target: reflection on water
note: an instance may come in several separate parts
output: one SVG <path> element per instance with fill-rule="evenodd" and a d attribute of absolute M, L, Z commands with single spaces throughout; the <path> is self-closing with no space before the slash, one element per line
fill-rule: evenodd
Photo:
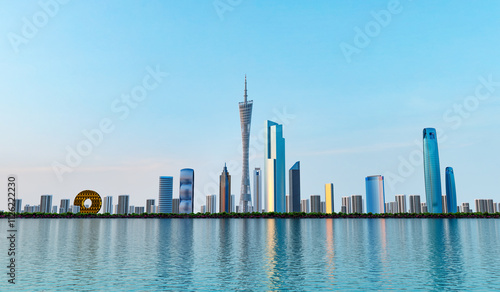
<path fill-rule="evenodd" d="M 500 220 L 476 219 L 20 219 L 18 226 L 18 282 L 15 291 L 129 291 L 190 290 L 213 291 L 241 290 L 256 291 L 365 290 L 474 290 L 485 291 L 497 289 L 500 278 L 494 256 L 500 252 Z M 0 292 L 10 288 L 4 280 L 0 285 Z M 4 219 L 2 230 L 0 236 L 5 237 L 6 223 Z M 7 259 L 5 251 L 0 257 L 5 263 Z"/>

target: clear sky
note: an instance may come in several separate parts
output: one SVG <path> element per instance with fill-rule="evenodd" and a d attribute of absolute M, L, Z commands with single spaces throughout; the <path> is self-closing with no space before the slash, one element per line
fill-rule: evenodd
<path fill-rule="evenodd" d="M 394 194 L 419 194 L 425 197 L 421 159 L 423 127 L 437 127 L 444 192 L 444 170 L 448 165 L 455 169 L 458 202 L 473 202 L 473 198 L 492 198 L 499 202 L 497 179 L 500 114 L 499 1 L 493 1 L 280 1 L 219 0 L 195 1 L 60 1 L 43 0 L 39 1 L 0 1 L 0 93 L 1 173 L 5 180 L 0 209 L 7 207 L 7 175 L 17 174 L 19 195 L 24 204 L 40 204 L 40 195 L 52 194 L 56 205 L 63 198 L 74 198 L 81 190 L 92 189 L 103 196 L 129 194 L 133 205 L 145 206 L 145 200 L 158 197 L 158 176 L 174 176 L 174 197 L 178 196 L 179 171 L 183 168 L 195 168 L 195 211 L 205 202 L 205 196 L 218 192 L 218 177 L 226 161 L 232 178 L 232 193 L 239 197 L 241 174 L 241 136 L 237 103 L 243 99 L 244 75 L 248 75 L 248 94 L 254 105 L 252 121 L 250 170 L 263 166 L 263 128 L 267 118 L 283 124 L 286 143 L 286 168 L 301 161 L 302 197 L 318 194 L 324 198 L 324 183 L 335 184 L 335 210 L 340 211 L 340 197 L 353 194 L 365 195 L 364 178 L 379 173 L 386 176 L 386 201 L 394 200 Z M 72 150 L 83 153 L 81 161 L 66 158 Z M 87 138 L 85 131 L 92 133 L 101 126 L 107 132 Z M 142 100 L 129 100 L 128 95 Z"/>

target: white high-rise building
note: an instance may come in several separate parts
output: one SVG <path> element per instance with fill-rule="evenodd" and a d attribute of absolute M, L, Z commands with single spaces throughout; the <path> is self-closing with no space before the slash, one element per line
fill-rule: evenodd
<path fill-rule="evenodd" d="M 111 196 L 106 196 L 105 198 L 104 196 L 103 209 L 103 213 L 106 213 L 113 214 L 113 197 Z"/>
<path fill-rule="evenodd" d="M 421 213 L 421 207 L 420 196 L 418 195 L 409 195 L 409 212 L 412 213 Z"/>
<path fill-rule="evenodd" d="M 155 200 L 153 199 L 149 199 L 147 200 L 146 201 L 146 213 L 150 214 L 155 213 L 156 209 L 155 211 Z"/>
<path fill-rule="evenodd" d="M 217 213 L 216 206 L 216 200 L 217 196 L 214 194 L 212 195 L 210 195 L 206 196 L 206 212 L 211 213 Z"/>
<path fill-rule="evenodd" d="M 397 205 L 397 213 L 405 213 L 407 212 L 406 205 L 406 195 L 402 194 L 395 196 L 395 200 Z"/>
<path fill-rule="evenodd" d="M 349 196 L 345 196 L 340 199 L 342 200 L 341 211 L 343 213 L 350 214 L 351 212 L 351 198 Z"/>
<path fill-rule="evenodd" d="M 268 120 L 266 123 L 266 139 L 265 156 L 264 173 L 265 177 L 264 181 L 265 187 L 265 208 L 267 212 L 286 212 L 285 191 L 285 140 L 283 137 L 283 127 L 279 124 Z"/>

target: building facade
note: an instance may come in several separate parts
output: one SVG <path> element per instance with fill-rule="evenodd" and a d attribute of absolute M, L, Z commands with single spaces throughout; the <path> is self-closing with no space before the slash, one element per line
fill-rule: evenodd
<path fill-rule="evenodd" d="M 362 196 L 360 195 L 353 195 L 351 196 L 351 200 L 352 212 L 355 213 L 363 213 L 363 203 Z"/>
<path fill-rule="evenodd" d="M 329 183 L 325 184 L 325 210 L 321 212 L 323 212 L 328 214 L 332 214 L 334 211 L 334 187 L 333 183 Z"/>
<path fill-rule="evenodd" d="M 395 201 L 397 205 L 397 213 L 405 213 L 407 212 L 406 201 L 406 195 L 402 194 L 395 196 Z"/>
<path fill-rule="evenodd" d="M 156 213 L 155 206 L 155 199 L 147 199 L 146 202 L 146 213 L 150 214 L 155 213 Z"/>
<path fill-rule="evenodd" d="M 409 212 L 412 213 L 421 213 L 421 203 L 420 196 L 418 195 L 409 195 Z"/>
<path fill-rule="evenodd" d="M 172 209 L 173 189 L 173 177 L 171 176 L 160 176 L 159 179 L 159 213 L 172 213 Z"/>
<path fill-rule="evenodd" d="M 226 165 L 225 165 L 221 174 L 219 178 L 220 178 L 219 183 L 219 211 L 220 213 L 224 212 L 229 213 L 231 210 L 231 176 L 227 170 L 227 169 Z M 210 210 L 210 208 L 207 209 Z"/>
<path fill-rule="evenodd" d="M 265 159 L 265 207 L 267 212 L 285 212 L 285 140 L 283 137 L 283 130 L 282 125 L 268 120 L 266 123 L 266 136 Z"/>
<path fill-rule="evenodd" d="M 262 200 L 262 178 L 261 169 L 259 168 L 255 168 L 254 173 L 254 208 L 253 212 L 262 212 L 263 207 Z"/>
<path fill-rule="evenodd" d="M 40 207 L 40 211 L 38 212 L 45 213 L 51 213 L 52 211 L 52 195 L 43 195 L 41 196 Z"/>
<path fill-rule="evenodd" d="M 179 198 L 176 198 L 172 199 L 172 213 L 177 214 L 179 214 L 179 208 L 180 200 Z M 159 210 L 159 205 L 158 208 Z M 159 213 L 161 213 L 160 211 Z"/>
<path fill-rule="evenodd" d="M 320 213 L 321 211 L 321 197 L 318 195 L 312 195 L 310 196 L 311 212 L 316 213 Z"/>
<path fill-rule="evenodd" d="M 438 145 L 437 138 L 437 134 L 435 128 L 425 128 L 423 131 L 423 151 L 424 173 L 427 209 L 429 213 L 443 213 L 442 200 L 442 195 L 441 182 L 440 169 Z"/>
<path fill-rule="evenodd" d="M 216 206 L 216 200 L 217 196 L 214 194 L 212 195 L 210 195 L 206 196 L 206 212 L 211 213 L 217 213 Z"/>
<path fill-rule="evenodd" d="M 456 193 L 455 180 L 454 171 L 452 167 L 447 167 L 445 171 L 446 196 L 446 200 L 447 212 L 450 213 L 455 213 L 458 211 L 457 208 L 457 200 Z"/>
<path fill-rule="evenodd" d="M 340 199 L 342 200 L 341 211 L 343 213 L 350 214 L 351 212 L 351 198 L 349 196 L 345 196 Z"/>
<path fill-rule="evenodd" d="M 301 193 L 300 192 L 300 163 L 298 160 L 289 170 L 289 195 L 288 212 L 300 212 Z"/>
<path fill-rule="evenodd" d="M 179 207 L 179 213 L 184 214 L 194 213 L 194 170 L 187 168 L 180 171 L 180 181 L 179 200 L 180 198 Z"/>
<path fill-rule="evenodd" d="M 118 206 L 116 214 L 128 214 L 129 210 L 129 195 L 121 195 L 119 196 L 118 197 Z"/>
<path fill-rule="evenodd" d="M 372 176 L 365 177 L 366 197 L 366 212 L 369 213 L 378 214 L 385 213 L 385 194 L 384 181 L 384 177 L 380 175 L 376 175 Z"/>
<path fill-rule="evenodd" d="M 103 202 L 103 213 L 106 213 L 113 214 L 113 197 L 111 196 L 105 196 Z"/>

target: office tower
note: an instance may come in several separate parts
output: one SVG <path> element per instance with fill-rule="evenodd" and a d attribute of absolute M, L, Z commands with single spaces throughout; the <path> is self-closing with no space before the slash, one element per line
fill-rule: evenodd
<path fill-rule="evenodd" d="M 487 206 L 487 212 L 490 213 L 495 213 L 495 211 L 494 204 L 492 199 L 487 199 L 486 201 L 485 199 Z"/>
<path fill-rule="evenodd" d="M 179 207 L 179 213 L 184 214 L 193 213 L 194 211 L 194 169 L 181 169 L 180 176 L 180 187 L 179 196 L 180 200 Z"/>
<path fill-rule="evenodd" d="M 352 195 L 351 198 L 352 212 L 355 213 L 363 213 L 363 207 L 362 209 L 363 204 L 362 197 L 361 195 Z"/>
<path fill-rule="evenodd" d="M 248 212 L 248 207 L 251 206 L 250 178 L 249 175 L 249 143 L 251 124 L 251 119 L 253 102 L 252 100 L 248 101 L 247 98 L 247 85 L 246 74 L 245 77 L 244 101 L 239 103 L 240 122 L 241 124 L 243 158 L 242 167 L 241 194 L 240 192 L 240 208 L 241 212 Z"/>
<path fill-rule="evenodd" d="M 442 194 L 441 185 L 440 168 L 438 148 L 437 135 L 435 128 L 425 128 L 423 131 L 423 152 L 424 172 L 426 196 L 426 200 L 427 208 L 429 213 L 442 213 Z"/>
<path fill-rule="evenodd" d="M 113 214 L 113 197 L 111 196 L 106 196 L 105 198 L 104 196 L 104 200 L 103 204 L 104 208 L 103 209 L 103 213 L 106 213 Z"/>
<path fill-rule="evenodd" d="M 323 200 L 320 204 L 321 213 L 326 213 L 326 202 L 324 201 Z"/>
<path fill-rule="evenodd" d="M 418 195 L 409 195 L 409 212 L 412 213 L 421 213 L 421 207 L 420 196 Z"/>
<path fill-rule="evenodd" d="M 178 198 L 174 198 L 176 199 L 172 199 L 172 213 L 177 214 L 179 214 L 179 209 L 180 199 Z M 161 210 L 159 206 L 158 205 L 158 209 Z M 161 213 L 160 211 L 157 213 Z"/>
<path fill-rule="evenodd" d="M 447 209 L 447 205 L 446 201 L 447 203 L 446 195 L 442 195 L 442 213 L 448 213 Z"/>
<path fill-rule="evenodd" d="M 301 195 L 300 192 L 300 163 L 298 160 L 289 170 L 289 208 L 288 212 L 299 212 L 300 210 Z"/>
<path fill-rule="evenodd" d="M 379 214 L 380 213 L 385 213 L 385 196 L 384 181 L 384 177 L 380 175 L 372 175 L 374 176 L 369 176 L 365 178 L 366 196 L 366 212 L 369 213 Z"/>
<path fill-rule="evenodd" d="M 402 195 L 397 195 L 396 194 L 395 199 L 397 206 L 397 212 L 400 213 L 406 213 L 406 195 L 404 195 L 400 194 Z"/>
<path fill-rule="evenodd" d="M 302 199 L 301 202 L 301 212 L 309 213 L 310 212 L 309 205 L 309 199 Z"/>
<path fill-rule="evenodd" d="M 312 195 L 310 196 L 311 212 L 316 213 L 317 213 L 321 212 L 321 199 L 319 195 Z"/>
<path fill-rule="evenodd" d="M 45 213 L 51 213 L 52 211 L 52 195 L 42 195 L 41 198 L 40 208 L 40 212 Z"/>
<path fill-rule="evenodd" d="M 55 206 L 52 206 L 52 213 L 57 213 L 57 207 L 58 209 L 57 205 L 53 205 Z"/>
<path fill-rule="evenodd" d="M 146 213 L 151 214 L 151 213 L 155 213 L 155 200 L 153 199 L 150 199 L 146 200 Z"/>
<path fill-rule="evenodd" d="M 134 213 L 137 214 L 143 214 L 145 209 L 145 207 L 141 206 L 136 206 L 134 210 Z"/>
<path fill-rule="evenodd" d="M 206 213 L 207 211 L 206 212 L 206 207 L 207 206 L 203 205 L 200 207 L 200 213 Z"/>
<path fill-rule="evenodd" d="M 222 174 L 220 175 L 219 194 L 219 212 L 222 213 L 224 212 L 229 213 L 231 210 L 231 175 L 228 173 L 227 168 L 225 163 Z"/>
<path fill-rule="evenodd" d="M 129 207 L 128 214 L 132 214 L 135 213 L 135 206 L 134 205 L 130 205 Z"/>
<path fill-rule="evenodd" d="M 129 211 L 129 195 L 120 195 L 118 198 L 118 209 L 116 214 L 127 214 Z"/>
<path fill-rule="evenodd" d="M 232 213 L 237 212 L 236 209 L 235 199 L 235 195 L 233 193 L 231 196 L 231 202 L 230 200 L 231 207 L 231 211 Z"/>
<path fill-rule="evenodd" d="M 421 209 L 422 213 L 428 213 L 427 204 L 425 203 L 421 203 Z"/>
<path fill-rule="evenodd" d="M 173 186 L 173 177 L 171 176 L 160 176 L 159 179 L 159 213 L 171 213 L 172 211 Z"/>
<path fill-rule="evenodd" d="M 15 205 L 14 212 L 19 213 L 23 212 L 22 211 L 22 199 L 15 199 Z"/>
<path fill-rule="evenodd" d="M 216 206 L 216 200 L 217 196 L 214 194 L 215 195 L 210 195 L 206 196 L 206 212 L 211 213 L 217 213 Z"/>
<path fill-rule="evenodd" d="M 325 184 L 325 208 L 324 213 L 331 214 L 334 212 L 334 187 L 333 183 L 329 183 Z"/>
<path fill-rule="evenodd" d="M 342 213 L 345 213 L 350 214 L 351 212 L 351 198 L 347 196 L 343 197 L 342 198 L 342 207 L 344 207 Z"/>
<path fill-rule="evenodd" d="M 470 212 L 470 208 L 469 203 L 464 203 L 466 202 L 462 203 L 462 205 L 461 212 L 464 213 L 468 213 Z"/>
<path fill-rule="evenodd" d="M 454 172 L 452 167 L 446 167 L 445 173 L 446 193 L 447 212 L 450 213 L 455 213 L 459 210 L 456 209 L 457 207 L 456 189 L 455 185 L 455 181 Z"/>
<path fill-rule="evenodd" d="M 482 213 L 487 212 L 487 207 L 486 200 L 478 199 L 476 199 L 474 200 L 475 204 L 475 210 L 476 212 L 480 212 Z"/>
<path fill-rule="evenodd" d="M 259 168 L 255 168 L 254 173 L 254 212 L 261 212 L 262 210 L 262 184 L 261 169 Z"/>
<path fill-rule="evenodd" d="M 264 168 L 265 176 L 265 207 L 267 212 L 285 212 L 285 140 L 283 137 L 283 132 L 282 125 L 268 120 L 266 123 L 266 136 L 265 159 L 265 170 Z"/>

